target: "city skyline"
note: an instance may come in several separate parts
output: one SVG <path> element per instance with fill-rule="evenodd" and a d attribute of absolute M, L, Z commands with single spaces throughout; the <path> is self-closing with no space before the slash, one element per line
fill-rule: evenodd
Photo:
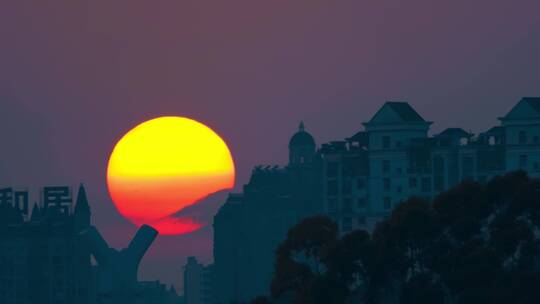
<path fill-rule="evenodd" d="M 290 150 L 294 140 L 304 142 L 306 139 L 296 139 L 298 135 L 309 134 L 311 143 L 308 144 L 313 146 L 312 151 L 307 151 L 307 155 L 301 157 L 288 153 L 289 160 L 288 165 L 283 164 L 283 166 L 274 164 L 266 163 L 262 165 L 255 166 L 250 172 L 250 174 L 256 174 L 258 172 L 263 172 L 266 170 L 282 170 L 292 164 L 302 162 L 308 159 L 303 157 L 310 157 L 311 153 L 319 155 L 324 154 L 332 154 L 333 145 L 343 142 L 355 143 L 358 141 L 365 141 L 365 139 L 353 138 L 365 132 L 361 129 L 353 135 L 336 138 L 328 142 L 329 143 L 314 142 L 311 133 L 306 132 L 306 125 L 301 121 L 296 133 L 291 133 L 289 144 L 289 148 Z M 27 220 L 30 220 L 34 211 L 37 206 L 43 207 L 44 201 L 42 200 L 47 198 L 46 192 L 50 189 L 54 191 L 57 188 L 59 189 L 63 187 L 50 187 L 50 185 L 36 189 L 29 189 L 25 187 L 14 187 L 13 191 L 22 190 L 18 193 L 25 193 L 27 197 L 27 200 L 25 204 L 26 211 L 25 216 Z M 424 118 L 419 115 L 412 106 L 405 102 L 397 102 L 394 101 L 382 103 L 379 109 L 372 114 L 371 121 L 382 115 L 388 117 L 388 113 L 383 113 L 387 106 L 394 107 L 398 110 L 402 111 L 400 115 L 407 115 L 406 118 L 411 119 L 417 119 L 423 122 Z M 523 115 L 528 115 L 527 112 L 536 109 L 532 107 L 540 104 L 540 98 L 524 97 L 511 108 L 512 111 L 508 111 L 507 115 L 502 115 L 498 116 L 498 120 L 504 120 L 503 116 L 507 116 L 516 111 L 514 110 L 518 108 L 517 112 Z M 328 210 L 328 202 L 327 198 L 323 199 L 319 202 L 325 206 L 305 206 L 300 209 L 308 207 L 308 211 L 299 211 L 299 214 L 310 214 L 327 213 L 330 211 L 330 216 L 332 210 Z M 219 202 L 217 197 L 212 199 L 214 199 L 213 203 L 215 208 L 220 208 L 220 206 L 228 200 L 235 199 L 234 194 L 229 194 L 229 198 L 225 199 L 225 195 L 230 191 L 225 191 L 221 193 L 223 198 Z M 447 132 L 452 132 L 462 129 L 449 127 L 442 132 L 429 132 L 429 138 L 435 138 Z M 178 287 L 179 281 L 167 283 L 172 285 L 181 292 L 183 291 L 183 286 Z M 363 227 L 356 227 L 356 224 L 352 225 L 357 229 L 366 228 L 371 230 L 375 227 L 372 221 L 371 224 Z M 477 138 L 473 140 L 478 140 L 478 136 L 483 135 L 470 133 L 466 135 L 468 139 Z M 209 259 L 205 259 L 203 254 L 202 261 L 206 264 L 212 266 L 211 262 L 213 262 L 213 256 Z M 75 193 L 73 190 L 68 190 L 69 186 L 62 189 L 65 193 L 65 194 L 70 196 Z M 178 270 L 176 271 L 177 275 L 181 276 L 182 263 Z M 280 229 L 282 234 L 284 227 L 292 226 L 292 221 Z M 36 193 L 39 193 L 40 200 L 31 200 L 36 198 Z M 518 110 L 524 107 L 523 105 L 531 107 L 524 110 Z M 81 184 L 79 188 L 83 190 L 83 193 L 87 193 Z M 435 124 L 437 122 L 427 121 L 429 125 Z M 214 245 L 215 240 L 210 240 L 210 244 Z M 498 126 L 490 126 L 487 131 Z M 207 218 L 209 216 L 213 217 L 214 214 L 206 214 Z M 140 278 L 144 278 L 144 274 L 140 273 Z M 207 229 L 211 228 L 211 224 L 204 228 Z M 461 138 L 462 134 L 460 132 L 457 137 Z M 194 255 L 200 259 L 202 255 Z M 341 231 L 341 225 L 339 220 L 338 222 L 339 226 Z M 214 221 L 210 219 L 208 223 L 212 223 Z M 158 280 L 161 278 L 157 277 L 152 279 Z M 242 187 L 245 189 L 245 185 L 239 185 Z M 11 185 L 0 185 L 1 186 L 13 186 Z M 40 188 L 45 192 L 41 193 Z M 94 217 L 93 222 L 97 221 Z M 366 119 L 366 121 L 370 121 L 370 119 Z M 195 210 L 199 207 L 195 206 Z M 338 148 L 337 153 L 340 153 Z M 531 105 L 528 104 L 530 100 Z M 392 117 L 393 113 L 389 115 Z M 269 166 L 273 168 L 268 169 Z M 166 238 L 168 236 L 161 236 Z M 517 107 L 521 105 L 521 108 Z M 305 153 L 304 151 L 299 153 Z M 7 188 L 11 190 L 13 188 Z M 399 201 L 395 201 L 396 204 Z M 530 139 L 532 142 L 532 137 Z M 253 175 L 250 177 L 253 178 Z"/>
<path fill-rule="evenodd" d="M 50 4 L 35 1 L 32 6 L 19 3 L 2 3 L 0 13 L 0 36 L 6 47 L 0 51 L 0 109 L 0 136 L 9 144 L 0 157 L 0 184 L 28 187 L 35 196 L 39 187 L 51 184 L 86 185 L 96 225 L 114 247 L 126 247 L 124 236 L 134 234 L 135 228 L 118 214 L 109 198 L 105 183 L 106 163 L 116 141 L 131 128 L 142 121 L 163 115 L 180 115 L 194 118 L 221 132 L 237 161 L 236 192 L 248 181 L 252 167 L 261 164 L 286 164 L 288 140 L 302 119 L 318 144 L 354 135 L 386 100 L 406 100 L 427 120 L 434 121 L 432 132 L 437 133 L 448 127 L 459 127 L 479 133 L 497 124 L 497 117 L 504 115 L 523 96 L 540 96 L 536 76 L 540 62 L 538 57 L 540 26 L 536 13 L 540 7 L 536 1 L 524 1 L 519 4 L 487 1 L 436 4 L 424 1 L 366 4 L 358 3 L 336 4 L 308 1 L 294 3 L 276 2 L 256 5 L 247 1 L 208 4 L 196 3 L 173 3 L 150 6 L 143 4 L 104 4 L 66 1 Z M 142 277 L 149 280 L 160 278 L 180 289 L 181 267 L 187 256 L 196 256 L 206 264 L 211 260 L 211 226 L 191 235 L 158 238 L 141 265 Z M 222 194 L 204 205 L 203 210 L 191 210 L 209 220 L 227 196 Z"/>

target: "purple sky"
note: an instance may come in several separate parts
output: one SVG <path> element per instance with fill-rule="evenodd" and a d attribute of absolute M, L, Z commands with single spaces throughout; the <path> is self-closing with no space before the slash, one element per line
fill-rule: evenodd
<path fill-rule="evenodd" d="M 433 131 L 457 125 L 478 133 L 497 123 L 496 118 L 504 114 L 523 96 L 540 96 L 540 1 L 528 1 L 345 1 L 300 0 L 290 1 L 46 1 L 1 1 L 0 6 L 0 133 L 2 140 L 0 159 L 0 185 L 27 186 L 35 193 L 45 184 L 86 184 L 93 213 L 93 221 L 114 246 L 125 246 L 135 229 L 119 216 L 108 197 L 105 182 L 105 172 L 109 154 L 117 140 L 137 123 L 162 115 L 182 115 L 201 121 L 216 130 L 230 146 L 237 165 L 237 190 L 247 181 L 252 166 L 262 163 L 286 163 L 288 141 L 301 118 L 319 143 L 352 135 L 387 100 L 408 100 L 425 118 L 434 121 Z M 181 266 L 188 255 L 196 255 L 205 262 L 211 261 L 211 229 L 207 228 L 191 235 L 159 238 L 141 266 L 141 279 L 157 279 L 180 286 Z M 209 219 L 218 207 L 220 199 L 206 204 Z"/>

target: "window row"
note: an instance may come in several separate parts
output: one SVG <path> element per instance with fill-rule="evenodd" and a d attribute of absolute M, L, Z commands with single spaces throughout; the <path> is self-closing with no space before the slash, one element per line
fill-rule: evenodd
<path fill-rule="evenodd" d="M 419 179 L 421 184 L 420 183 L 421 189 L 419 189 L 423 192 L 431 192 L 432 187 L 431 183 L 432 181 L 430 177 L 424 177 Z M 391 179 L 389 178 L 383 178 L 383 191 L 387 192 L 391 191 L 392 187 L 391 186 Z M 410 177 L 409 180 L 409 187 L 410 189 L 414 189 L 418 188 L 418 179 L 420 178 L 414 177 Z M 400 193 L 402 192 L 402 187 L 398 186 L 396 189 L 397 192 Z"/>
<path fill-rule="evenodd" d="M 420 182 L 420 191 L 425 192 L 432 192 L 432 179 L 429 177 L 417 178 L 419 177 L 409 177 L 409 189 L 417 189 L 419 186 L 419 180 Z M 328 180 L 327 183 L 327 195 L 331 196 L 335 196 L 339 194 L 339 185 L 338 180 Z M 353 184 L 351 180 L 344 180 L 342 184 L 341 194 L 346 195 L 351 195 L 353 191 Z M 383 186 L 383 191 L 388 192 L 392 191 L 392 178 L 383 178 L 382 182 Z M 357 189 L 366 189 L 366 181 L 363 179 L 357 179 Z M 398 193 L 400 193 L 403 191 L 403 187 L 399 186 L 395 188 Z"/>
<path fill-rule="evenodd" d="M 525 144 L 529 143 L 529 136 L 527 132 L 525 131 L 519 131 L 518 136 L 518 143 L 521 144 Z M 532 138 L 532 143 L 538 144 L 539 142 L 540 144 L 540 138 L 538 135 L 534 135 Z"/>
<path fill-rule="evenodd" d="M 339 192 L 339 188 L 338 181 L 336 180 L 328 180 L 327 183 L 327 194 L 330 195 L 337 195 Z M 347 195 L 352 193 L 353 189 L 353 181 L 350 179 L 344 179 L 342 185 L 342 194 L 343 194 Z M 358 190 L 362 190 L 366 188 L 366 180 L 362 178 L 360 178 L 356 180 L 356 187 Z"/>
<path fill-rule="evenodd" d="M 360 209 L 366 209 L 368 204 L 366 198 L 359 198 L 355 200 L 348 198 L 342 200 L 341 210 L 343 211 L 350 212 L 355 208 Z M 340 206 L 339 205 L 338 200 L 334 198 L 331 198 L 327 200 L 328 205 L 328 209 L 330 212 L 334 212 L 338 210 Z"/>
<path fill-rule="evenodd" d="M 341 222 L 341 228 L 343 232 L 349 232 L 353 230 L 353 218 L 351 217 L 344 217 Z M 367 221 L 365 217 L 363 216 L 361 216 L 356 219 L 357 224 L 358 225 L 356 226 L 363 227 L 366 225 Z"/>
<path fill-rule="evenodd" d="M 381 137 L 382 141 L 382 148 L 384 149 L 388 149 L 392 148 L 392 144 L 391 137 L 389 136 L 383 136 Z M 401 148 L 402 146 L 402 142 L 398 140 L 394 142 L 394 147 L 397 148 Z"/>

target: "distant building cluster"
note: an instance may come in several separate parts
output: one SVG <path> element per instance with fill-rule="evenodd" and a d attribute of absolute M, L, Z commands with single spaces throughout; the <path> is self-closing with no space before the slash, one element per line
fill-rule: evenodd
<path fill-rule="evenodd" d="M 77 203 L 73 211 L 71 193 L 68 187 L 46 187 L 43 192 L 41 205 L 35 204 L 28 220 L 28 193 L 24 191 L 15 191 L 10 188 L 0 189 L 0 303 L 8 304 L 53 303 L 94 303 L 94 288 L 90 255 L 76 235 L 90 224 L 90 211 L 83 188 L 79 191 L 76 201 Z"/>
<path fill-rule="evenodd" d="M 212 289 L 211 285 L 213 272 L 212 265 L 208 266 L 205 266 L 197 261 L 195 257 L 188 257 L 186 265 L 184 267 L 184 276 L 183 280 L 184 284 L 184 294 L 183 298 L 184 304 L 208 304 L 212 303 Z"/>
<path fill-rule="evenodd" d="M 342 141 L 337 141 L 322 145 L 317 155 L 321 158 L 324 181 L 323 186 L 324 212 L 336 220 L 342 232 L 347 232 L 358 228 L 372 230 L 378 221 L 388 215 L 396 205 L 412 196 L 424 197 L 429 200 L 437 194 L 450 188 L 465 180 L 477 181 L 483 183 L 493 177 L 510 171 L 523 170 L 533 177 L 540 177 L 540 98 L 524 98 L 508 113 L 499 119 L 501 123 L 485 132 L 476 135 L 459 128 L 449 128 L 433 136 L 428 136 L 429 128 L 432 122 L 426 121 L 407 102 L 386 102 L 369 122 L 363 123 L 365 129 Z"/>
<path fill-rule="evenodd" d="M 126 299 L 127 290 L 130 304 L 147 303 L 225 304 L 246 302 L 257 296 L 268 294 L 273 272 L 275 251 L 293 225 L 308 216 L 325 214 L 335 220 L 343 234 L 356 229 L 373 230 L 377 222 L 389 215 L 393 208 L 413 195 L 429 199 L 467 179 L 482 183 L 497 175 L 516 170 L 523 170 L 533 177 L 540 177 L 540 98 L 524 98 L 499 120 L 501 124 L 477 135 L 459 128 L 449 128 L 436 135 L 429 135 L 430 124 L 406 102 L 386 102 L 368 122 L 363 123 L 364 129 L 349 137 L 317 146 L 312 135 L 307 132 L 303 123 L 289 141 L 289 163 L 285 166 L 258 166 L 253 169 L 251 177 L 241 193 L 232 193 L 214 218 L 214 263 L 206 267 L 191 256 L 184 267 L 184 297 L 178 297 L 175 290 L 158 282 L 137 282 L 136 275 L 139 262 L 155 236 L 153 228 L 143 226 L 128 247 L 120 251 L 110 248 L 90 222 L 91 214 L 84 187 L 80 187 L 74 205 L 69 187 L 44 187 L 40 203 L 35 203 L 29 213 L 28 192 L 9 188 L 0 189 L 0 304 L 76 303 L 81 304 L 121 303 L 118 298 Z M 92 254 L 97 264 L 91 262 Z"/>
<path fill-rule="evenodd" d="M 109 282 L 113 278 L 91 262 L 91 254 L 97 260 L 102 257 L 97 257 L 98 253 L 92 251 L 92 246 L 84 236 L 84 232 L 95 230 L 90 224 L 91 214 L 86 195 L 85 189 L 82 185 L 78 191 L 74 207 L 70 187 L 44 187 L 40 202 L 33 205 L 32 212 L 28 213 L 28 192 L 9 188 L 0 189 L 0 304 L 76 304 L 127 303 L 118 299 L 117 295 L 110 293 L 103 293 L 101 286 L 117 286 L 119 282 Z M 134 282 L 137 286 L 136 291 L 128 295 L 131 299 L 128 304 L 166 304 L 181 303 L 181 298 L 177 296 L 173 288 L 169 289 L 158 281 L 152 282 Z M 144 252 L 135 250 L 141 247 L 140 236 L 123 252 L 135 251 L 141 258 Z M 115 254 L 99 236 L 97 240 L 104 254 Z M 134 260 L 136 266 L 129 268 L 135 273 L 128 273 L 136 278 L 138 260 Z"/>
<path fill-rule="evenodd" d="M 185 277 L 187 287 L 203 277 L 211 279 L 206 288 L 197 288 L 199 301 L 189 302 L 221 304 L 249 301 L 257 296 L 268 294 L 273 271 L 275 250 L 284 239 L 289 228 L 303 218 L 317 214 L 325 214 L 334 219 L 343 234 L 356 229 L 373 230 L 377 222 L 389 215 L 394 207 L 412 195 L 430 199 L 464 180 L 483 182 L 509 171 L 523 170 L 533 177 L 540 177 L 540 98 L 524 98 L 508 113 L 499 119 L 501 124 L 479 134 L 473 134 L 460 128 L 449 128 L 431 137 L 428 132 L 432 122 L 426 120 L 406 102 L 386 102 L 368 122 L 363 123 L 364 129 L 345 139 L 326 143 L 318 148 L 312 135 L 308 133 L 302 122 L 289 143 L 289 164 L 284 167 L 272 166 L 256 167 L 242 193 L 232 193 L 214 218 L 214 264 L 207 268 L 212 272 L 199 276 L 194 282 L 189 275 Z"/>

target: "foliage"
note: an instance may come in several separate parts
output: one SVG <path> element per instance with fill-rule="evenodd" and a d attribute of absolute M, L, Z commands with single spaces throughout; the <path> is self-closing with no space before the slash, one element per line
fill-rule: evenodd
<path fill-rule="evenodd" d="M 431 202 L 418 198 L 411 198 L 399 205 L 386 220 L 382 221 L 371 235 L 364 231 L 355 231 L 342 237 L 338 237 L 338 229 L 331 219 L 321 216 L 306 219 L 290 230 L 287 238 L 277 250 L 274 279 L 271 287 L 272 299 L 262 298 L 257 303 L 270 303 L 274 300 L 287 299 L 294 303 L 457 303 L 461 304 L 504 303 L 540 303 L 540 239 L 540 181 L 529 179 L 524 172 L 517 172 L 496 178 L 485 184 L 465 182 L 439 195 Z"/>

